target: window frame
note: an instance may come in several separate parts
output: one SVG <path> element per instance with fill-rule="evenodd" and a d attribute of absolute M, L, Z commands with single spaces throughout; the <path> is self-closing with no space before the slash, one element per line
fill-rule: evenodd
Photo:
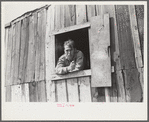
<path fill-rule="evenodd" d="M 90 69 L 84 70 L 76 71 L 63 75 L 59 75 L 54 72 L 55 73 L 51 75 L 51 80 L 55 81 L 56 80 L 60 80 L 64 79 L 75 78 L 87 76 L 91 76 L 91 67 Z M 90 22 L 86 22 L 86 23 L 75 25 L 59 29 L 58 29 L 51 31 L 50 36 L 54 36 L 54 37 L 59 34 L 63 34 L 64 33 L 73 31 L 86 28 L 90 28 L 91 24 Z M 55 42 L 55 39 L 54 40 Z"/>

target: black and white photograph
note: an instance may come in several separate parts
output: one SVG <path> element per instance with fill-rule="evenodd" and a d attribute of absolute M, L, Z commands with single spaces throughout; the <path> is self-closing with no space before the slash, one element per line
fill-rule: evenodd
<path fill-rule="evenodd" d="M 112 2 L 85 2 L 79 3 L 75 2 L 71 3 L 59 2 L 31 2 L 27 1 L 11 2 L 6 1 L 1 3 L 2 11 L 2 15 L 3 25 L 2 23 L 3 37 L 2 41 L 3 45 L 2 55 L 3 57 L 2 73 L 3 71 L 3 79 L 1 85 L 3 97 L 3 103 L 7 106 L 20 104 L 32 106 L 38 105 L 42 106 L 46 105 L 54 106 L 56 110 L 63 109 L 71 109 L 80 108 L 76 105 L 97 105 L 96 109 L 103 110 L 105 105 L 115 107 L 110 104 L 119 105 L 130 105 L 130 108 L 139 104 L 143 106 L 147 104 L 147 76 L 145 77 L 147 69 L 147 23 L 146 25 L 147 17 L 147 2 L 120 2 L 116 3 Z M 9 118 L 6 112 L 4 112 L 5 119 Z M 102 111 L 102 114 L 106 113 L 109 119 L 111 119 L 108 113 Z M 78 120 L 87 118 L 83 116 L 77 118 Z M 147 118 L 147 115 L 144 114 L 142 118 Z M 59 118 L 66 120 L 68 119 L 64 117 Z M 96 120 L 95 114 L 92 118 Z M 137 117 L 141 119 L 141 114 Z M 116 112 L 125 110 L 120 109 Z M 26 106 L 23 110 L 27 110 Z M 93 107 L 90 112 L 94 110 Z M 27 118 L 21 116 L 26 120 Z M 131 110 L 130 113 L 134 114 Z M 146 111 L 143 109 L 137 109 Z"/>

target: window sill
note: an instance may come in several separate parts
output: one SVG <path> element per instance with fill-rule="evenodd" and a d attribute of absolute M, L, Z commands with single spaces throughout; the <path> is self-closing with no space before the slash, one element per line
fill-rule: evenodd
<path fill-rule="evenodd" d="M 64 79 L 75 78 L 87 76 L 91 76 L 91 69 L 87 69 L 89 70 L 84 70 L 72 72 L 64 75 L 58 75 L 56 74 L 52 75 L 51 80 L 54 80 L 52 81 L 56 80 L 60 80 Z"/>

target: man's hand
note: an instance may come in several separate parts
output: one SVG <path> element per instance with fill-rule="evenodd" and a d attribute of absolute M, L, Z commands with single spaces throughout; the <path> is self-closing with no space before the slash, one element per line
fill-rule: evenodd
<path fill-rule="evenodd" d="M 75 69 L 75 62 L 73 60 L 68 67 L 68 71 L 70 72 Z"/>

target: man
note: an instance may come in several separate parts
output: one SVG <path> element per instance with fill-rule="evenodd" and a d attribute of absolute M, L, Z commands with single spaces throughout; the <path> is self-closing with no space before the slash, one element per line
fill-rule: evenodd
<path fill-rule="evenodd" d="M 64 53 L 66 53 L 62 55 L 59 59 L 57 63 L 56 69 L 56 73 L 59 74 L 66 74 L 70 72 L 81 70 L 85 69 L 84 68 L 84 57 L 83 53 L 75 48 L 75 44 L 73 40 L 70 39 L 64 42 Z"/>

